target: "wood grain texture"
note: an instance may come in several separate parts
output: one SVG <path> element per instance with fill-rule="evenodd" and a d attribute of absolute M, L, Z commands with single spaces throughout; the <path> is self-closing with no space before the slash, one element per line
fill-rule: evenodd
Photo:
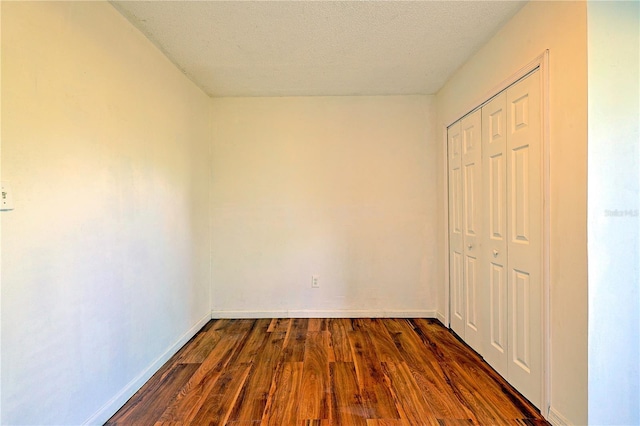
<path fill-rule="evenodd" d="M 187 343 L 176 360 L 176 364 L 185 363 L 202 363 L 221 339 L 222 335 L 220 332 L 211 330 L 215 323 L 214 321 L 210 321 L 204 326 L 202 330 Z"/>
<path fill-rule="evenodd" d="M 210 322 L 154 375 L 106 424 L 113 425 L 145 425 L 168 426 L 217 425 L 249 426 L 280 425 L 315 425 L 319 426 L 348 425 L 376 426 L 451 425 L 548 425 L 539 412 L 476 354 L 436 320 L 414 319 L 283 319 L 232 320 L 225 319 Z"/>
<path fill-rule="evenodd" d="M 273 426 L 286 425 L 293 425 L 297 424 L 297 415 L 303 366 L 303 362 L 285 362 L 278 365 L 274 380 L 272 384 L 264 414 L 262 421 L 263 425 Z"/>
<path fill-rule="evenodd" d="M 249 365 L 250 369 L 246 384 L 241 390 L 239 400 L 244 403 L 236 405 L 230 417 L 233 421 L 243 421 L 260 420 L 267 401 L 267 395 L 271 386 L 271 380 L 276 363 L 276 356 L 281 352 L 281 345 L 274 343 L 272 339 L 272 334 L 268 333 L 269 320 L 256 320 L 256 325 L 252 330 L 245 346 L 239 353 L 234 362 Z"/>
<path fill-rule="evenodd" d="M 242 389 L 251 368 L 249 365 L 239 365 L 231 368 L 223 373 L 218 381 L 214 392 L 209 393 L 203 402 L 202 407 L 196 414 L 191 422 L 195 425 L 222 424 L 226 423 Z"/>
<path fill-rule="evenodd" d="M 362 331 L 349 332 L 349 339 L 352 349 L 352 355 L 356 369 L 357 378 L 366 412 L 365 417 L 371 419 L 400 419 L 399 414 L 395 405 L 388 386 L 385 382 L 385 377 L 382 371 L 382 366 L 379 361 L 376 354 L 375 348 L 368 334 Z"/>
<path fill-rule="evenodd" d="M 170 405 L 180 390 L 194 373 L 198 369 L 198 364 L 179 364 L 168 370 L 159 378 L 154 377 L 137 394 L 119 411 L 118 424 L 137 425 L 144 425 L 154 422 L 147 419 L 155 419 L 161 416 L 167 405 Z"/>
<path fill-rule="evenodd" d="M 392 393 L 400 414 L 400 418 L 407 421 L 409 424 L 422 425 L 432 425 L 437 426 L 437 419 L 433 410 L 421 391 L 409 369 L 404 363 L 395 364 L 391 363 L 383 363 L 382 366 L 384 373 L 387 378 Z"/>
<path fill-rule="evenodd" d="M 243 358 L 248 362 L 253 364 L 248 380 L 240 395 L 239 399 L 240 403 L 236 405 L 233 413 L 230 418 L 232 421 L 253 421 L 262 419 L 271 385 L 272 381 L 277 365 L 277 361 L 283 347 L 285 336 L 280 333 L 264 333 L 263 338 L 257 338 L 256 342 L 261 341 L 259 348 L 259 352 L 255 353 L 249 358 Z"/>
<path fill-rule="evenodd" d="M 306 336 L 308 332 L 309 319 L 293 319 L 285 338 L 285 342 L 282 353 L 282 362 L 303 362 L 305 347 Z"/>
<path fill-rule="evenodd" d="M 299 410 L 298 413 L 298 419 L 305 420 L 313 420 L 326 419 L 330 418 L 329 413 L 330 392 L 329 369 L 329 336 L 327 332 L 309 331 L 307 335 L 304 358 Z"/>
<path fill-rule="evenodd" d="M 247 329 L 244 334 L 236 333 L 225 334 L 219 341 L 175 398 L 166 408 L 160 419 L 162 422 L 191 421 L 201 408 L 205 398 L 211 393 L 221 375 L 223 370 L 228 364 L 234 353 L 242 346 L 242 343 L 246 338 Z"/>
<path fill-rule="evenodd" d="M 332 416 L 330 419 L 335 425 L 366 425 L 366 420 L 365 409 L 355 370 L 353 363 L 347 362 L 336 362 L 330 365 L 332 396 Z"/>
<path fill-rule="evenodd" d="M 350 319 L 329 319 L 329 328 L 331 335 L 331 340 L 335 356 L 335 361 L 340 362 L 352 362 L 351 352 L 351 348 L 348 340 L 347 333 L 353 330 Z"/>

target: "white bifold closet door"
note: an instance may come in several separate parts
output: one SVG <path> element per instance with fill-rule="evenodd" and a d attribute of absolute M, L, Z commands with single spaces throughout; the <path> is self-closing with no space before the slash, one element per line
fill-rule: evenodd
<path fill-rule="evenodd" d="M 463 201 L 462 186 L 462 156 L 460 122 L 457 122 L 448 128 L 448 147 L 449 207 L 449 254 L 450 276 L 450 328 L 464 339 L 465 310 L 466 308 L 464 300 L 465 296 L 463 277 L 463 254 L 462 205 Z"/>
<path fill-rule="evenodd" d="M 507 231 L 508 313 L 509 347 L 508 354 L 508 381 L 535 405 L 540 407 L 541 399 L 542 369 L 542 210 L 542 133 L 541 118 L 540 73 L 536 72 L 507 89 Z"/>
<path fill-rule="evenodd" d="M 449 128 L 448 138 L 449 142 L 449 166 L 450 227 L 450 259 L 452 283 L 451 300 L 452 315 L 451 328 L 475 350 L 480 352 L 482 340 L 479 327 L 480 315 L 480 299 L 481 291 L 478 287 L 480 280 L 480 261 L 479 257 L 482 219 L 482 168 L 481 111 L 478 109 Z"/>
<path fill-rule="evenodd" d="M 536 71 L 503 91 L 477 111 L 451 126 L 448 135 L 449 150 L 450 266 L 451 328 L 533 404 L 540 407 L 542 383 L 542 264 L 542 186 L 540 73 Z M 465 120 L 468 129 L 480 134 L 481 145 L 465 159 Z M 481 116 L 481 123 L 470 125 L 476 115 Z"/>
<path fill-rule="evenodd" d="M 508 305 L 507 252 L 507 160 L 506 125 L 507 121 L 506 104 L 506 92 L 502 92 L 482 108 L 483 160 L 484 192 L 486 190 L 486 213 L 484 219 L 485 236 L 484 253 L 488 254 L 483 262 L 482 277 L 487 284 L 487 290 L 483 295 L 483 324 L 487 325 L 487 333 L 483 336 L 484 358 L 496 371 L 506 378 L 508 374 Z"/>

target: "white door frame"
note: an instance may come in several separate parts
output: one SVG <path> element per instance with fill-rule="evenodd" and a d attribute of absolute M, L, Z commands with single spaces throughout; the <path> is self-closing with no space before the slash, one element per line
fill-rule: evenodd
<path fill-rule="evenodd" d="M 543 197 L 542 202 L 542 269 L 541 273 L 542 281 L 542 310 L 541 314 L 542 334 L 541 348 L 542 352 L 542 378 L 541 413 L 547 419 L 549 415 L 550 401 L 550 287 L 549 279 L 550 257 L 550 210 L 549 163 L 549 51 L 545 49 L 543 53 L 496 86 L 485 95 L 470 105 L 443 126 L 443 151 L 444 171 L 442 192 L 446 201 L 444 205 L 443 220 L 446 226 L 445 239 L 445 295 L 444 318 L 446 327 L 450 326 L 449 251 L 449 236 L 448 231 L 449 223 L 448 184 L 447 128 L 470 112 L 478 108 L 519 80 L 536 70 L 540 70 L 541 84 L 542 151 L 542 173 L 541 192 Z"/>

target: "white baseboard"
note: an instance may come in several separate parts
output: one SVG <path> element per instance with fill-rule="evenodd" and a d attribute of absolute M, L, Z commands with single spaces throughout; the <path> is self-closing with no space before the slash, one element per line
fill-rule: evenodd
<path fill-rule="evenodd" d="M 442 313 L 438 311 L 437 310 L 435 318 L 439 320 L 445 327 L 448 325 L 446 319 L 445 315 Z"/>
<path fill-rule="evenodd" d="M 221 310 L 221 311 L 211 311 L 211 318 L 217 319 L 266 318 L 436 318 L 436 312 L 432 310 L 420 310 L 416 311 L 402 310 L 284 310 L 262 311 L 237 311 Z"/>
<path fill-rule="evenodd" d="M 157 358 L 144 370 L 132 380 L 119 392 L 104 405 L 99 410 L 83 423 L 83 425 L 102 425 L 126 403 L 155 373 L 205 325 L 212 317 L 208 314 L 202 318 L 162 354 Z"/>
<path fill-rule="evenodd" d="M 549 414 L 547 418 L 548 421 L 554 426 L 569 426 L 573 424 L 561 414 L 552 407 L 550 407 L 549 410 Z"/>

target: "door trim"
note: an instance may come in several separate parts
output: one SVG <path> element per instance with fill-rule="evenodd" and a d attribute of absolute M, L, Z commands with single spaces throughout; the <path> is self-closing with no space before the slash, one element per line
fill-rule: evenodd
<path fill-rule="evenodd" d="M 485 95 L 473 102 L 453 119 L 443 125 L 443 157 L 444 162 L 443 173 L 443 186 L 441 190 L 444 197 L 443 221 L 445 237 L 444 266 L 445 289 L 444 322 L 446 326 L 450 327 L 450 291 L 449 232 L 449 215 L 448 190 L 449 186 L 448 171 L 448 147 L 447 128 L 474 110 L 481 107 L 498 94 L 536 70 L 540 70 L 541 90 L 541 128 L 542 142 L 541 150 L 542 171 L 541 175 L 542 213 L 542 234 L 541 243 L 542 269 L 541 273 L 542 281 L 542 334 L 541 350 L 542 360 L 542 386 L 541 405 L 540 409 L 543 416 L 548 420 L 549 416 L 551 394 L 550 383 L 551 372 L 550 357 L 551 350 L 550 333 L 550 215 L 550 160 L 549 137 L 550 133 L 549 118 L 549 50 L 547 50 L 491 89 Z"/>

